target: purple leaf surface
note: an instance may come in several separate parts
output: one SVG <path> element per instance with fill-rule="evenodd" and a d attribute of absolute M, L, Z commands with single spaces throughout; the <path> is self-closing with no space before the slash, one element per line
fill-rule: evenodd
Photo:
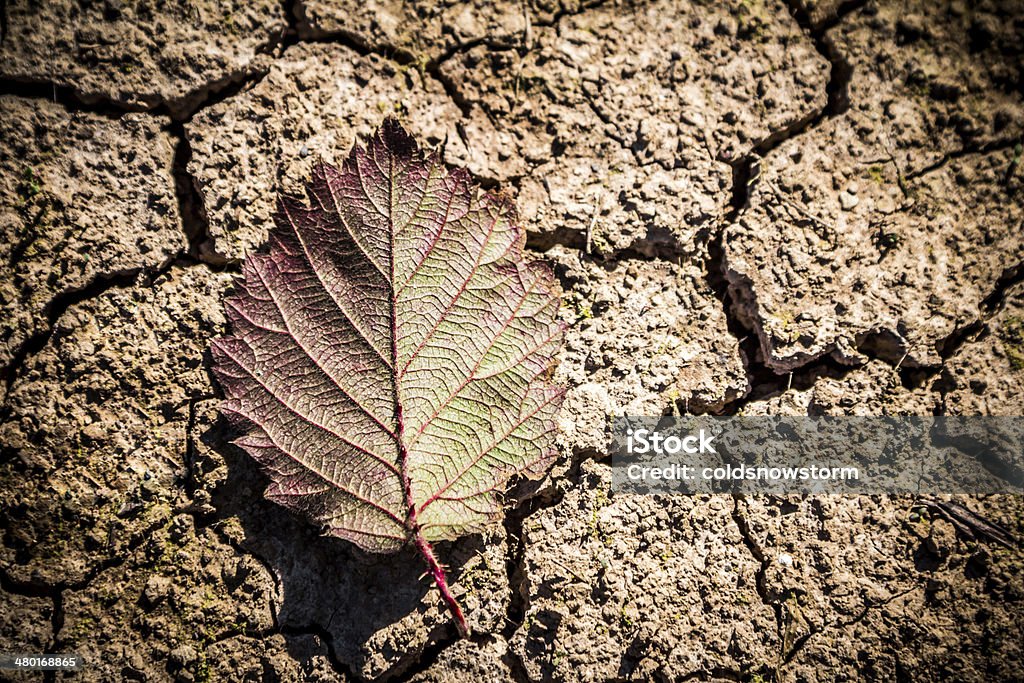
<path fill-rule="evenodd" d="M 308 203 L 282 196 L 266 253 L 246 257 L 240 289 L 225 301 L 232 334 L 213 342 L 214 371 L 227 397 L 220 408 L 243 434 L 235 442 L 259 462 L 271 480 L 265 495 L 367 551 L 392 552 L 412 544 L 424 558 L 463 635 L 467 627 L 430 543 L 483 531 L 502 517 L 502 493 L 513 476 L 540 477 L 554 459 L 554 419 L 564 391 L 550 382 L 553 360 L 562 343 L 563 326 L 557 319 L 559 290 L 547 265 L 523 259 L 524 236 L 511 201 L 500 194 L 478 194 L 466 170 L 446 168 L 435 154 L 423 152 L 394 119 L 387 119 L 364 149 L 356 145 L 340 169 L 320 162 L 308 186 Z"/>

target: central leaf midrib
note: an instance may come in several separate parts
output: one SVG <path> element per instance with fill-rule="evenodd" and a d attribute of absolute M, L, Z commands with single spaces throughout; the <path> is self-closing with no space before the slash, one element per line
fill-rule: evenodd
<path fill-rule="evenodd" d="M 404 495 L 406 509 L 404 514 L 405 526 L 409 540 L 419 539 L 420 534 L 416 518 L 416 508 L 414 503 L 407 451 L 404 439 L 404 420 L 397 372 L 398 342 L 397 296 L 395 286 L 395 262 L 394 187 L 395 183 L 394 172 L 394 153 L 389 151 L 387 176 L 388 210 L 386 217 L 388 225 L 389 247 L 388 251 L 389 271 L 388 283 L 390 306 L 391 348 L 392 359 L 391 368 L 396 432 L 395 436 L 399 459 L 399 473 Z"/>

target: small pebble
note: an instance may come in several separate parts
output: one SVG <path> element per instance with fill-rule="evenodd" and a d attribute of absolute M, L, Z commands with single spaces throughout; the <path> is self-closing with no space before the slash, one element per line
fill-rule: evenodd
<path fill-rule="evenodd" d="M 849 211 L 856 207 L 859 202 L 859 198 L 845 191 L 839 194 L 840 203 L 843 210 L 845 211 Z"/>

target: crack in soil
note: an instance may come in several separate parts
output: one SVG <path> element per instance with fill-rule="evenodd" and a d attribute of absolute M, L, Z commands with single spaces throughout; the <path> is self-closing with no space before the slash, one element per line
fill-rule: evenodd
<path fill-rule="evenodd" d="M 564 498 L 564 490 L 554 484 L 512 509 L 505 515 L 504 526 L 506 533 L 506 572 L 509 589 L 509 602 L 505 617 L 506 623 L 500 634 L 509 645 L 515 634 L 523 627 L 530 604 L 530 581 L 526 559 L 527 541 L 524 529 L 525 521 L 534 514 L 558 504 Z M 525 665 L 520 655 L 508 647 L 502 659 L 514 681 L 522 682 L 531 680 Z M 565 476 L 567 480 L 578 474 L 578 469 L 584 458 L 580 458 Z"/>
<path fill-rule="evenodd" d="M 140 532 L 125 549 L 121 556 L 108 557 L 99 562 L 77 581 L 63 581 L 53 584 L 17 580 L 10 576 L 7 567 L 0 566 L 0 591 L 28 597 L 49 597 L 53 603 L 53 613 L 51 617 L 51 639 L 46 654 L 56 653 L 65 620 L 64 593 L 85 590 L 102 574 L 108 570 L 123 565 L 131 555 L 159 529 L 167 523 L 167 519 L 158 519 Z"/>
<path fill-rule="evenodd" d="M 178 205 L 182 231 L 188 243 L 187 251 L 178 258 L 186 263 L 204 263 L 213 267 L 235 271 L 239 269 L 239 261 L 226 258 L 216 250 L 215 242 L 210 230 L 210 224 L 206 210 L 204 198 L 193 175 L 188 171 L 188 166 L 192 159 L 193 151 L 183 124 L 175 122 L 167 129 L 177 140 L 172 166 L 175 194 Z"/>
<path fill-rule="evenodd" d="M 522 494 L 530 497 L 507 511 L 504 522 L 506 533 L 506 572 L 509 588 L 509 602 L 506 612 L 505 625 L 498 634 L 486 633 L 471 634 L 470 641 L 478 645 L 490 643 L 500 636 L 508 645 L 518 630 L 522 628 L 529 606 L 529 581 L 526 565 L 526 540 L 523 529 L 526 518 L 558 504 L 564 498 L 564 490 L 553 481 L 549 487 Z M 425 646 L 417 652 L 409 653 L 375 681 L 406 681 L 426 671 L 437 662 L 445 650 L 458 642 L 460 638 L 451 624 L 447 623 L 434 630 Z M 519 655 L 508 648 L 502 659 L 513 681 L 525 683 L 530 680 L 525 664 Z M 580 467 L 584 460 L 593 457 L 596 453 L 583 453 L 574 457 L 570 468 L 560 480 L 572 481 L 578 478 Z"/>
<path fill-rule="evenodd" d="M 58 591 L 53 596 L 53 611 L 51 615 L 51 641 L 48 646 L 47 650 L 47 654 L 56 652 L 58 638 L 63 628 L 65 619 L 65 612 L 63 596 L 63 591 Z"/>
<path fill-rule="evenodd" d="M 47 321 L 44 329 L 35 332 L 16 349 L 6 367 L 0 369 L 0 378 L 3 382 L 4 391 L 3 404 L 0 408 L 0 422 L 8 418 L 10 409 L 6 402 L 11 388 L 18 377 L 27 359 L 42 350 L 51 339 L 58 321 L 70 307 L 99 296 L 114 288 L 125 288 L 134 285 L 138 277 L 145 269 L 140 267 L 97 275 L 83 287 L 66 289 L 54 296 L 43 308 L 43 315 Z"/>
<path fill-rule="evenodd" d="M 718 159 L 733 166 L 732 211 L 726 222 L 732 224 L 749 204 L 750 191 L 759 174 L 759 162 L 786 141 L 816 128 L 824 121 L 841 115 L 849 109 L 849 84 L 853 74 L 853 67 L 830 38 L 828 31 L 840 23 L 846 16 L 867 4 L 867 0 L 853 0 L 843 3 L 828 21 L 815 25 L 811 20 L 808 10 L 800 0 L 784 0 L 791 14 L 806 35 L 811 39 L 817 53 L 830 64 L 830 76 L 825 88 L 826 103 L 820 110 L 811 112 L 788 125 L 770 134 L 755 144 L 748 153 L 736 159 Z"/>
<path fill-rule="evenodd" d="M 153 534 L 168 523 L 168 518 L 159 518 L 140 531 L 137 535 L 125 548 L 121 556 L 109 557 L 98 564 L 80 580 L 75 582 L 62 582 L 56 586 L 62 591 L 77 591 L 85 589 L 102 574 L 108 570 L 123 565 L 131 554 L 138 550 L 142 545 L 148 541 Z"/>
<path fill-rule="evenodd" d="M 164 116 L 175 122 L 186 122 L 202 109 L 232 96 L 266 75 L 266 70 L 258 69 L 253 71 L 243 70 L 199 86 L 183 99 L 198 98 L 198 102 L 191 107 L 178 109 L 173 107 L 165 100 L 151 107 L 138 107 L 129 105 L 102 94 L 86 94 L 72 86 L 60 85 L 53 81 L 39 80 L 22 80 L 7 78 L 0 79 L 0 94 L 30 99 L 48 100 L 60 105 L 70 112 L 86 112 L 101 115 L 111 119 L 118 119 L 130 113 L 141 113 L 157 117 Z"/>
<path fill-rule="evenodd" d="M 205 646 L 224 642 L 240 637 L 246 637 L 261 640 L 277 634 L 294 637 L 299 636 L 312 636 L 324 645 L 328 662 L 335 673 L 339 674 L 346 681 L 368 681 L 365 677 L 359 675 L 338 657 L 329 633 L 326 629 L 318 624 L 312 624 L 298 627 L 278 625 L 275 612 L 272 627 L 265 629 L 230 629 L 217 634 L 205 642 Z"/>
<path fill-rule="evenodd" d="M 407 681 L 427 671 L 439 658 L 443 652 L 461 639 L 453 624 L 447 623 L 432 630 L 427 642 L 421 649 L 408 653 L 381 675 L 372 680 L 376 683 L 383 683 L 391 681 Z M 484 644 L 490 636 L 483 634 L 471 634 L 468 639 L 475 644 Z"/>
<path fill-rule="evenodd" d="M 564 491 L 554 481 L 551 486 L 534 492 L 525 500 L 508 510 L 503 523 L 506 531 L 506 573 L 509 589 L 509 602 L 506 611 L 504 627 L 497 633 L 471 633 L 469 640 L 478 645 L 492 643 L 499 637 L 509 644 L 517 631 L 523 626 L 529 606 L 529 580 L 526 564 L 526 551 L 527 543 L 523 529 L 526 518 L 558 504 L 564 496 Z M 425 647 L 403 658 L 375 680 L 380 681 L 406 681 L 425 672 L 437 662 L 446 649 L 459 642 L 460 638 L 451 624 L 446 623 L 434 631 Z M 508 647 L 502 658 L 511 679 L 519 683 L 528 683 L 530 677 L 520 656 Z M 562 479 L 572 480 L 578 477 L 581 463 L 593 454 L 582 454 L 573 458 L 573 463 Z"/>
<path fill-rule="evenodd" d="M 867 0 L 855 0 L 843 3 L 831 21 L 816 26 L 812 23 L 806 6 L 799 0 L 786 0 L 786 4 L 797 23 L 811 39 L 817 52 L 830 63 L 830 76 L 826 88 L 827 102 L 817 117 L 808 123 L 804 129 L 794 131 L 790 137 L 818 125 L 822 120 L 838 116 L 846 112 L 850 107 L 849 94 L 849 86 L 853 73 L 853 67 L 837 47 L 829 35 L 829 30 L 835 27 L 849 14 L 862 8 L 867 4 Z M 765 149 L 773 148 L 783 141 L 779 140 Z"/>
<path fill-rule="evenodd" d="M 1024 261 L 1005 269 L 994 285 L 992 291 L 979 303 L 980 313 L 978 318 L 958 326 L 943 338 L 936 342 L 936 349 L 941 359 L 941 364 L 899 369 L 902 385 L 909 389 L 918 389 L 947 369 L 947 360 L 955 358 L 968 343 L 975 341 L 988 332 L 988 321 L 1002 309 L 1009 289 L 1024 281 Z M 940 383 L 932 388 L 944 398 L 947 392 L 947 388 Z"/>
<path fill-rule="evenodd" d="M 727 229 L 749 208 L 752 189 L 760 177 L 760 162 L 786 141 L 810 132 L 827 119 L 843 115 L 850 107 L 848 91 L 853 72 L 852 66 L 828 35 L 828 30 L 836 26 L 849 14 L 863 7 L 868 0 L 851 0 L 842 4 L 828 21 L 814 25 L 807 9 L 799 0 L 785 0 L 790 13 L 803 31 L 812 41 L 816 52 L 830 64 L 830 75 L 825 87 L 827 101 L 822 107 L 771 133 L 756 143 L 749 152 L 736 159 L 718 159 L 732 168 L 732 181 L 729 211 L 713 234 L 706 232 L 701 236 L 706 245 L 705 271 L 708 285 L 722 304 L 729 331 L 738 341 L 748 378 L 749 389 L 747 393 L 728 403 L 721 412 L 732 415 L 750 402 L 762 399 L 796 386 L 800 389 L 810 388 L 821 376 L 840 377 L 858 367 L 842 365 L 829 356 L 809 359 L 799 368 L 799 372 L 778 373 L 767 365 L 768 341 L 762 331 L 746 324 L 737 313 L 739 305 L 734 290 L 739 292 L 739 285 L 731 281 L 727 273 L 725 242 Z"/>
<path fill-rule="evenodd" d="M 936 349 L 942 362 L 936 365 L 907 368 L 901 368 L 897 365 L 903 386 L 909 389 L 919 388 L 948 368 L 945 362 L 956 357 L 968 343 L 975 341 L 988 331 L 988 322 L 1002 309 L 1009 290 L 1024 281 L 1024 261 L 1005 269 L 994 285 L 991 292 L 979 303 L 980 315 L 976 319 L 958 326 L 943 338 L 936 342 Z M 946 393 L 945 386 L 935 385 L 934 390 L 944 397 Z"/>
<path fill-rule="evenodd" d="M 196 472 L 196 451 L 193 436 L 196 424 L 196 415 L 195 404 L 200 401 L 209 399 L 201 398 L 190 398 L 187 402 L 187 417 L 185 429 L 186 438 L 184 463 L 186 470 L 186 476 L 184 489 L 185 497 L 194 504 L 196 494 L 199 487 L 199 478 Z"/>
<path fill-rule="evenodd" d="M 195 513 L 185 512 L 192 516 L 196 524 L 197 529 L 209 528 L 222 542 L 229 546 L 240 556 L 249 556 L 258 562 L 272 579 L 274 587 L 274 594 L 269 601 L 269 605 L 273 624 L 279 628 L 277 603 L 281 601 L 283 590 L 280 577 L 268 560 L 256 551 L 247 548 L 224 532 L 220 525 L 216 523 L 205 523 Z"/>
<path fill-rule="evenodd" d="M 446 62 L 478 46 L 486 46 L 489 52 L 503 52 L 515 50 L 524 55 L 532 49 L 532 28 L 535 26 L 543 28 L 556 28 L 556 32 L 561 36 L 560 23 L 563 18 L 571 16 L 580 16 L 589 11 L 608 4 L 609 0 L 593 0 L 589 2 L 583 2 L 577 7 L 570 9 L 563 5 L 552 15 L 551 19 L 534 21 L 530 17 L 526 4 L 522 5 L 526 24 L 523 32 L 497 36 L 482 36 L 458 43 L 448 48 L 439 55 L 427 61 L 424 65 L 425 70 L 443 86 L 446 92 L 462 113 L 464 118 L 469 116 L 474 105 L 463 96 L 454 82 L 444 74 L 441 68 Z M 300 5 L 302 0 L 296 0 Z"/>
<path fill-rule="evenodd" d="M 982 155 L 1009 149 L 1014 149 L 1024 143 L 1024 137 L 995 140 L 979 145 L 967 145 L 957 150 L 943 154 L 939 159 L 918 169 L 909 171 L 903 176 L 903 180 L 912 180 L 926 175 L 940 169 L 953 160 L 973 155 Z"/>
<path fill-rule="evenodd" d="M 0 78 L 0 95 L 20 97 L 28 99 L 47 100 L 60 105 L 68 112 L 86 112 L 101 115 L 111 119 L 118 119 L 126 114 L 139 111 L 135 109 L 130 109 L 112 100 L 106 99 L 85 99 L 72 87 L 59 85 L 51 81 L 36 80 L 34 81 Z"/>
<path fill-rule="evenodd" d="M 987 320 L 1003 308 L 1007 294 L 1010 289 L 1024 281 L 1024 261 L 1005 269 L 995 284 L 991 293 L 980 303 L 984 319 Z"/>
<path fill-rule="evenodd" d="M 299 5 L 299 0 L 281 0 L 280 6 L 285 22 L 285 27 L 282 32 L 279 45 L 284 45 L 290 36 L 297 36 L 298 34 L 300 20 L 298 3 Z"/>
<path fill-rule="evenodd" d="M 289 35 L 284 42 L 285 48 L 302 43 L 336 43 L 346 46 L 363 56 L 374 53 L 403 65 L 424 62 L 410 51 L 383 41 L 371 41 L 357 31 L 351 31 L 344 29 L 333 31 L 318 29 L 308 20 L 305 4 L 302 0 L 284 0 L 289 28 Z M 300 37 L 301 32 L 306 34 Z"/>
<path fill-rule="evenodd" d="M 740 508 L 740 502 L 746 498 L 741 494 L 733 494 L 734 505 L 731 513 L 731 517 L 739 532 L 745 546 L 753 559 L 760 564 L 755 576 L 755 589 L 763 605 L 771 607 L 775 616 L 777 633 L 782 647 L 785 643 L 782 605 L 776 600 L 771 599 L 767 586 L 767 571 L 770 561 L 767 557 L 751 531 L 749 523 Z M 776 663 L 773 675 L 773 680 L 778 680 L 778 673 L 781 663 Z M 780 648 L 779 657 L 781 661 L 783 653 Z"/>
<path fill-rule="evenodd" d="M 921 588 L 920 586 L 915 586 L 892 595 L 882 600 L 865 605 L 860 612 L 851 619 L 845 620 L 838 618 L 820 628 L 813 629 L 795 640 L 791 648 L 785 655 L 779 667 L 788 664 L 794 660 L 799 653 L 813 637 L 836 628 L 845 628 L 859 623 L 865 619 L 870 612 L 880 609 L 905 596 Z"/>
<path fill-rule="evenodd" d="M 465 98 L 453 80 L 445 74 L 441 67 L 440 62 L 429 62 L 423 67 L 424 71 L 440 84 L 448 97 L 452 101 L 462 114 L 463 119 L 468 118 L 472 112 L 473 104 Z"/>
<path fill-rule="evenodd" d="M 313 624 L 303 627 L 294 627 L 284 626 L 279 628 L 275 631 L 283 635 L 300 636 L 314 636 L 324 644 L 328 661 L 335 672 L 342 676 L 344 680 L 362 681 L 366 680 L 360 676 L 341 660 L 338 656 L 328 631 L 318 624 Z"/>
<path fill-rule="evenodd" d="M 739 306 L 726 273 L 724 247 L 725 231 L 722 227 L 706 244 L 706 254 L 705 269 L 707 284 L 722 305 L 729 333 L 737 340 L 746 373 L 749 388 L 746 393 L 726 403 L 719 413 L 725 415 L 734 415 L 751 403 L 765 399 L 791 389 L 802 391 L 810 390 L 821 378 L 841 379 L 861 366 L 842 364 L 829 355 L 810 360 L 800 367 L 788 373 L 778 373 L 767 364 L 763 336 L 755 329 L 748 326 L 736 312 Z"/>

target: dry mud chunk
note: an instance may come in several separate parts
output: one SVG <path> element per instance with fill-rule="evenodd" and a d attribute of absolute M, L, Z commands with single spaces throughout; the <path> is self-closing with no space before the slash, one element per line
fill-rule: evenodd
<path fill-rule="evenodd" d="M 933 381 L 926 381 L 923 386 L 913 389 L 904 386 L 899 371 L 892 366 L 881 361 L 872 361 L 864 366 L 854 370 L 839 379 L 821 378 L 809 392 L 811 397 L 809 407 L 810 413 L 816 415 L 856 415 L 869 416 L 910 415 L 927 416 L 936 414 L 940 396 L 934 389 Z"/>
<path fill-rule="evenodd" d="M 851 369 L 838 377 L 825 373 L 815 373 L 811 376 L 812 386 L 805 390 L 790 389 L 745 405 L 741 412 L 745 415 L 847 415 L 870 416 L 905 415 L 926 416 L 936 415 L 941 397 L 934 385 L 935 377 L 927 378 L 922 386 L 912 389 L 905 387 L 899 370 L 884 362 L 873 360 L 862 366 Z"/>
<path fill-rule="evenodd" d="M 896 363 L 905 354 L 904 365 L 937 365 L 939 345 L 956 327 L 978 318 L 978 307 L 1004 270 L 1022 259 L 1020 173 L 1013 174 L 1013 143 L 1024 129 L 1024 109 L 1016 84 L 1021 81 L 1020 56 L 1024 23 L 1009 3 L 985 4 L 968 12 L 939 3 L 915 2 L 908 5 L 870 4 L 848 17 L 827 34 L 853 70 L 848 89 L 850 108 L 840 116 L 777 147 L 763 163 L 762 177 L 751 198 L 752 208 L 727 234 L 726 261 L 734 292 L 751 324 L 758 330 L 768 365 L 783 373 L 828 353 L 847 361 L 858 357 L 857 347 Z"/>
<path fill-rule="evenodd" d="M 765 557 L 764 585 L 770 602 L 779 605 L 784 629 L 779 681 L 820 681 L 820 672 L 856 671 L 864 680 L 892 680 L 904 675 L 910 680 L 1002 680 L 1021 665 L 1021 647 L 1015 635 L 1020 633 L 1024 617 L 1018 607 L 1024 587 L 1019 573 L 1024 557 L 1019 549 L 1010 550 L 960 534 L 944 518 L 915 507 L 909 498 L 817 496 L 785 500 L 750 496 L 739 507 L 751 535 Z M 992 496 L 985 499 L 958 497 L 959 502 L 1020 533 L 1022 506 L 1018 496 Z"/>
<path fill-rule="evenodd" d="M 813 386 L 805 390 L 789 389 L 745 405 L 740 412 L 744 415 L 784 415 L 793 416 L 816 415 L 855 415 L 866 416 L 911 415 L 928 416 L 936 414 L 941 396 L 934 387 L 934 378 L 928 379 L 923 386 L 911 390 L 905 387 L 899 370 L 884 362 L 873 360 L 863 366 L 851 369 L 840 377 L 816 373 L 812 376 Z"/>
<path fill-rule="evenodd" d="M 798 0 L 797 4 L 804 10 L 812 28 L 817 29 L 840 17 L 844 3 L 842 0 Z"/>
<path fill-rule="evenodd" d="M 818 376 L 812 387 L 803 391 L 790 390 L 747 404 L 742 411 L 745 415 L 861 415 L 870 416 L 893 415 L 969 415 L 1018 416 L 1024 412 L 1024 304 L 1021 286 L 1016 286 L 1007 295 L 1005 305 L 984 323 L 974 339 L 967 341 L 941 368 L 925 377 L 922 384 L 913 388 L 905 387 L 899 370 L 884 362 L 874 360 L 839 377 Z"/>
<path fill-rule="evenodd" d="M 733 176 L 728 164 L 774 132 L 814 115 L 824 104 L 828 67 L 780 2 L 702 4 L 668 1 L 603 6 L 563 18 L 557 28 L 537 28 L 528 51 L 495 51 L 479 45 L 441 64 L 442 74 L 473 107 L 464 129 L 470 153 L 469 170 L 516 186 L 525 223 L 540 245 L 569 240 L 603 253 L 632 248 L 650 254 L 666 244 L 689 251 L 698 233 L 710 230 L 725 211 Z M 488 125 L 500 131 L 493 139 Z"/>
<path fill-rule="evenodd" d="M 47 306 L 57 294 L 85 287 L 97 278 L 163 263 L 186 246 L 181 232 L 171 170 L 173 147 L 171 138 L 160 129 L 160 121 L 144 115 L 130 114 L 115 120 L 85 112 L 68 113 L 63 107 L 45 101 L 0 96 L 0 217 L 0 260 L 5 264 L 0 273 L 0 367 L 5 367 L 25 341 L 49 326 Z"/>
<path fill-rule="evenodd" d="M 203 361 L 207 341 L 223 324 L 220 298 L 232 279 L 226 274 L 216 275 L 203 268 L 181 270 L 151 286 L 143 283 L 107 292 L 70 308 L 60 319 L 48 344 L 29 360 L 7 396 L 0 440 L 13 454 L 0 467 L 0 498 L 3 502 L 4 533 L 0 561 L 17 580 L 41 584 L 75 584 L 112 559 L 120 556 L 168 518 L 170 507 L 182 502 L 190 401 L 211 391 Z"/>
<path fill-rule="evenodd" d="M 240 258 L 265 241 L 279 190 L 299 195 L 317 158 L 339 164 L 357 139 L 363 140 L 378 127 L 386 114 L 399 113 L 404 124 L 425 148 L 444 141 L 460 114 L 438 83 L 425 78 L 414 68 L 404 68 L 375 55 L 361 57 L 347 48 L 333 45 L 301 45 L 288 50 L 256 87 L 204 110 L 185 128 L 194 153 L 189 168 L 202 192 L 216 251 L 228 258 Z"/>
<path fill-rule="evenodd" d="M 726 272 L 739 313 L 758 332 L 767 364 L 778 372 L 788 372 L 828 353 L 842 362 L 863 362 L 865 353 L 907 367 L 940 364 L 943 344 L 955 331 L 981 317 L 980 304 L 989 295 L 1004 272 L 1024 260 L 1024 211 L 1019 200 L 1024 182 L 1018 175 L 1008 176 L 1013 150 L 963 156 L 913 180 L 902 179 L 891 165 L 872 158 L 876 150 L 861 146 L 851 119 L 834 119 L 813 133 L 786 142 L 767 162 L 748 212 L 726 230 Z"/>
<path fill-rule="evenodd" d="M 502 637 L 495 637 L 479 644 L 468 640 L 461 640 L 444 649 L 436 662 L 425 671 L 408 679 L 413 683 L 462 683 L 466 681 L 476 681 L 484 683 L 513 680 L 503 659 L 507 657 L 508 645 Z"/>
<path fill-rule="evenodd" d="M 979 331 L 946 360 L 941 369 L 929 374 L 920 386 L 909 388 L 904 386 L 899 370 L 884 362 L 874 360 L 839 377 L 819 376 L 812 387 L 803 391 L 791 390 L 744 406 L 743 414 L 845 415 L 972 415 L 1017 416 L 1024 413 L 1024 287 L 1016 285 L 1010 288 L 998 310 L 985 320 Z"/>
<path fill-rule="evenodd" d="M 780 644 L 773 609 L 760 601 L 755 584 L 759 563 L 752 557 L 731 517 L 734 502 L 728 497 L 609 495 L 610 468 L 587 460 L 582 466 L 582 482 L 567 491 L 560 503 L 528 518 L 524 531 L 527 541 L 525 564 L 529 604 L 524 623 L 511 643 L 532 680 L 648 680 L 658 673 L 669 680 L 710 676 L 714 671 L 735 679 L 760 673 L 766 663 L 774 662 Z"/>
<path fill-rule="evenodd" d="M 395 51 L 411 55 L 416 59 L 424 62 L 437 59 L 454 48 L 482 40 L 497 44 L 518 44 L 528 37 L 531 25 L 550 24 L 558 13 L 579 11 L 590 2 L 575 0 L 531 0 L 525 3 L 501 1 L 476 0 L 472 2 L 404 0 L 300 0 L 295 7 L 301 37 L 312 38 L 341 34 L 378 50 Z"/>
<path fill-rule="evenodd" d="M 970 342 L 948 361 L 942 377 L 936 380 L 936 388 L 942 392 L 942 405 L 944 414 L 1024 416 L 1024 286 L 1016 285 L 1006 295 L 1004 305 L 986 323 L 978 339 Z"/>
<path fill-rule="evenodd" d="M 827 34 L 853 71 L 849 87 L 849 116 L 863 148 L 868 148 L 878 161 L 890 159 L 907 176 L 938 162 L 949 153 L 1018 140 L 1024 130 L 1024 100 L 1020 86 L 1024 77 L 1024 16 L 1017 0 L 995 0 L 966 4 L 913 0 L 897 3 L 873 2 L 847 17 Z M 858 155 L 860 162 L 870 157 Z M 836 140 L 841 147 L 848 142 Z"/>
<path fill-rule="evenodd" d="M 4 615 L 0 623 L 0 651 L 6 654 L 42 654 L 50 646 L 52 633 L 52 620 L 54 609 L 54 601 L 48 597 L 37 597 L 22 595 L 4 590 L 0 592 L 0 614 Z M 31 680 L 31 674 L 15 680 Z"/>
<path fill-rule="evenodd" d="M 287 635 L 275 634 L 267 637 L 261 635 L 232 637 L 209 645 L 205 653 L 209 669 L 209 680 L 271 680 L 283 683 L 343 683 L 349 679 L 332 667 L 326 646 L 317 635 Z"/>
<path fill-rule="evenodd" d="M 255 667 L 262 672 L 261 659 L 270 655 L 289 662 L 280 634 L 257 644 L 241 635 L 273 632 L 274 577 L 253 557 L 239 554 L 210 528 L 197 531 L 192 517 L 183 514 L 175 516 L 148 535 L 120 564 L 102 572 L 86 586 L 64 594 L 65 623 L 58 637 L 57 649 L 84 655 L 91 680 L 160 679 L 169 674 L 179 680 L 199 680 L 219 678 L 232 663 L 239 668 L 228 677 Z"/>
<path fill-rule="evenodd" d="M 257 53 L 281 37 L 286 27 L 280 3 L 272 0 L 241 0 L 156 3 L 151 0 L 136 2 L 86 2 L 79 0 L 57 0 L 42 2 L 19 0 L 6 4 L 6 31 L 0 51 L 0 76 L 17 81 L 53 83 L 72 88 L 77 97 L 87 102 L 109 100 L 131 109 L 149 109 L 165 104 L 173 115 L 183 117 L 212 91 L 255 71 Z"/>
<path fill-rule="evenodd" d="M 713 412 L 747 392 L 747 381 L 737 340 L 728 331 L 725 315 L 699 267 L 657 261 L 625 260 L 608 267 L 576 253 L 557 246 L 546 254 L 555 264 L 557 274 L 567 286 L 563 310 L 571 326 L 566 336 L 565 352 L 558 374 L 571 387 L 562 409 L 563 439 L 571 449 L 604 449 L 604 421 L 609 414 L 660 415 L 676 403 L 692 412 Z"/>

